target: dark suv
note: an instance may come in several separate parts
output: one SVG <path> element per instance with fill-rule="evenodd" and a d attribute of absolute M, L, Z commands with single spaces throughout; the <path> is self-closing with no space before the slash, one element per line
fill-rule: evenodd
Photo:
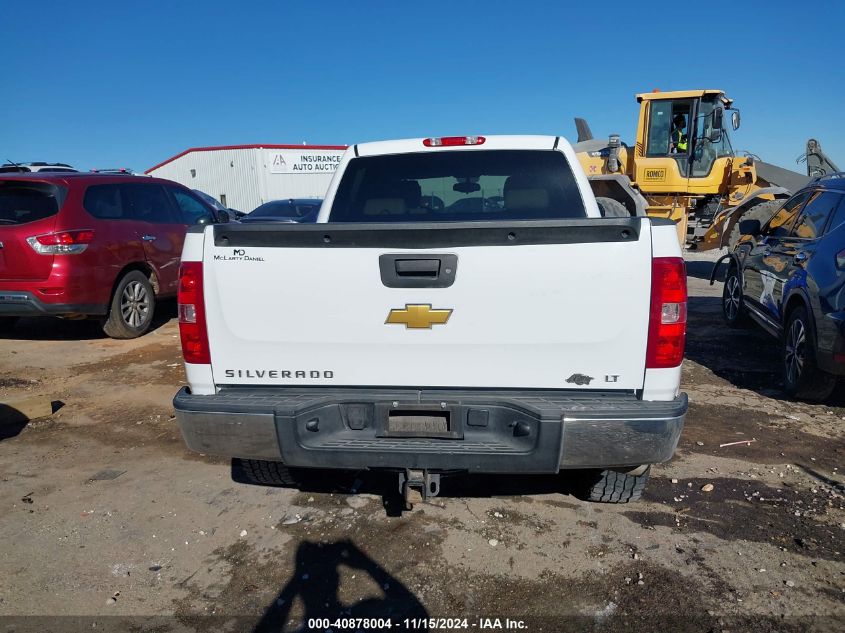
<path fill-rule="evenodd" d="M 831 395 L 837 384 L 838 377 L 845 375 L 845 174 L 838 173 L 815 180 L 791 197 L 762 224 L 758 219 L 740 221 L 741 238 L 733 252 L 721 258 L 716 267 L 725 259 L 730 260 L 723 291 L 722 305 L 724 317 L 730 326 L 740 325 L 748 316 L 782 342 L 784 387 L 790 395 L 809 400 L 822 400 Z"/>
<path fill-rule="evenodd" d="M 0 174 L 0 330 L 10 330 L 19 316 L 101 317 L 105 333 L 114 338 L 134 338 L 146 332 L 152 321 L 156 298 L 176 294 L 181 251 L 187 226 L 226 220 L 188 189 L 171 181 L 137 176 L 82 173 Z"/>

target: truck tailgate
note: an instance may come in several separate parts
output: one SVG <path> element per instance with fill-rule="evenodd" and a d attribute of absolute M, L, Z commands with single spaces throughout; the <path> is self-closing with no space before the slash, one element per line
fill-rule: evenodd
<path fill-rule="evenodd" d="M 349 225 L 218 225 L 205 231 L 203 275 L 213 377 L 217 385 L 332 385 L 336 386 L 433 387 L 635 390 L 643 387 L 648 327 L 651 266 L 651 237 L 649 220 L 640 218 L 531 221 L 530 222 Z"/>

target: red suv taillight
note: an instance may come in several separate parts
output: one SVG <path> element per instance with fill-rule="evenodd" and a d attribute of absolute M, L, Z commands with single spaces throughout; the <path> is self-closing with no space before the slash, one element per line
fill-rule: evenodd
<path fill-rule="evenodd" d="M 204 306 L 202 262 L 183 262 L 180 267 L 180 276 L 178 293 L 179 325 L 182 349 L 185 362 L 193 364 L 210 364 L 210 356 Z"/>
<path fill-rule="evenodd" d="M 685 342 L 685 331 L 687 316 L 687 292 L 685 266 L 683 258 L 654 258 L 652 264 L 652 279 L 649 327 L 646 362 L 646 368 L 667 368 L 680 366 L 683 358 Z"/>
<path fill-rule="evenodd" d="M 27 243 L 39 254 L 78 254 L 84 252 L 89 244 L 93 241 L 95 232 L 92 230 L 70 230 L 43 234 L 26 238 Z"/>

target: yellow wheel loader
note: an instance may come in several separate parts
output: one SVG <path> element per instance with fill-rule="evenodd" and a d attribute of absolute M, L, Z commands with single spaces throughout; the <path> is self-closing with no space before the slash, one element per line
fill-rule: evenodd
<path fill-rule="evenodd" d="M 731 106 L 733 102 L 722 90 L 690 90 L 639 94 L 636 98 L 640 108 L 635 144 L 628 147 L 615 133 L 606 140 L 595 140 L 585 120 L 576 118 L 578 141 L 573 147 L 606 215 L 618 215 L 622 205 L 629 214 L 668 218 L 676 221 L 679 241 L 699 250 L 732 246 L 739 237 L 737 220 L 754 210 L 754 215 L 771 215 L 780 201 L 809 181 L 808 177 L 761 161 L 754 155 L 737 156 L 731 145 L 727 121 L 735 132 L 740 126 L 740 112 Z M 817 163 L 816 156 L 810 160 L 808 143 L 808 165 Z"/>

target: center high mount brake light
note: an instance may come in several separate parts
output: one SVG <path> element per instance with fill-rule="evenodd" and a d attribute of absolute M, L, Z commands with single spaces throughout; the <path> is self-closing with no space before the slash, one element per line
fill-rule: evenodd
<path fill-rule="evenodd" d="M 485 143 L 486 138 L 482 136 L 454 136 L 452 137 L 435 137 L 424 139 L 423 144 L 427 147 L 437 147 L 462 146 L 481 145 Z"/>

